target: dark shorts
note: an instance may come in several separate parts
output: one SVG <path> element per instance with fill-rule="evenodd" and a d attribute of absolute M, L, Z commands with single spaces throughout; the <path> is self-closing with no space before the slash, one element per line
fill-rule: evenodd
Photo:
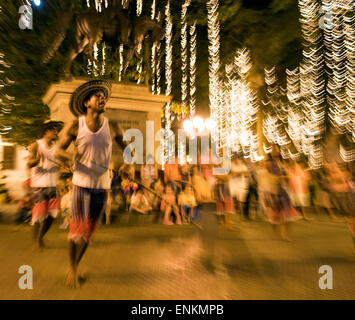
<path fill-rule="evenodd" d="M 44 221 L 50 214 L 53 218 L 57 216 L 60 204 L 59 198 L 57 194 L 57 190 L 56 187 L 47 187 L 43 188 L 33 188 L 33 201 L 34 205 L 32 211 L 32 219 L 31 223 L 40 222 Z"/>
<path fill-rule="evenodd" d="M 70 221 L 69 234 L 68 238 L 75 242 L 79 242 L 83 240 L 88 243 L 92 235 L 95 230 L 100 217 L 105 212 L 108 195 L 108 190 L 98 189 L 91 189 L 79 187 L 74 185 L 73 188 L 72 211 L 72 216 Z"/>

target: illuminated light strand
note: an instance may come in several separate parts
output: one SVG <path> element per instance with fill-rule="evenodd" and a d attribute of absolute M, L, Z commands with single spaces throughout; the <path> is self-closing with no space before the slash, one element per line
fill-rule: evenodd
<path fill-rule="evenodd" d="M 90 59 L 88 59 L 87 64 L 87 73 L 90 75 L 92 75 L 93 70 L 92 63 Z"/>
<path fill-rule="evenodd" d="M 165 69 L 165 76 L 166 88 L 165 92 L 166 96 L 171 95 L 172 85 L 172 25 L 172 21 L 170 9 L 170 0 L 168 1 L 165 7 Z M 171 104 L 172 103 L 168 102 L 165 107 L 165 134 L 161 141 L 162 149 L 162 166 L 164 169 L 164 164 L 168 162 L 170 156 L 174 151 L 175 146 L 169 143 L 170 139 L 171 121 Z"/>
<path fill-rule="evenodd" d="M 221 93 L 221 82 L 219 78 L 220 60 L 220 38 L 219 34 L 220 30 L 220 26 L 218 16 L 219 0 L 208 0 L 206 4 L 207 8 L 208 39 L 209 41 L 208 47 L 209 53 L 209 91 L 210 113 L 210 117 L 216 124 L 215 128 L 212 131 L 212 139 L 220 149 L 223 145 L 223 138 L 224 134 L 223 130 L 224 124 L 224 116 L 223 118 L 224 110 L 221 101 L 222 100 Z"/>
<path fill-rule="evenodd" d="M 158 58 L 156 64 L 156 91 L 157 95 L 160 95 L 161 93 L 161 53 L 161 43 L 159 42 L 157 47 L 156 50 Z"/>
<path fill-rule="evenodd" d="M 346 150 L 343 146 L 344 145 L 340 144 L 339 149 L 339 153 L 341 157 L 344 162 L 351 162 L 355 160 L 355 149 Z"/>
<path fill-rule="evenodd" d="M 324 129 L 325 113 L 325 108 L 324 108 L 326 92 L 325 88 L 324 67 L 325 58 L 322 39 L 322 33 L 319 27 L 319 22 L 321 18 L 321 7 L 319 2 L 315 0 L 299 0 L 300 19 L 303 44 L 303 58 L 300 67 L 300 81 L 301 107 L 304 117 L 302 133 L 302 150 L 308 157 L 310 167 L 315 168 L 322 166 L 323 160 L 323 156 L 321 140 Z M 309 134 L 314 132 L 318 134 Z"/>
<path fill-rule="evenodd" d="M 156 5 L 156 0 L 153 0 L 152 3 L 151 10 L 152 8 L 151 13 L 151 19 L 153 20 L 155 19 Z"/>
<path fill-rule="evenodd" d="M 139 57 L 140 55 L 140 59 L 138 63 L 137 64 L 137 69 L 138 75 L 137 84 L 140 84 L 141 80 L 141 77 L 143 69 L 143 62 L 142 47 L 142 43 L 140 43 L 138 44 L 137 53 Z"/>
<path fill-rule="evenodd" d="M 152 79 L 152 85 L 151 89 L 153 95 L 154 94 L 156 93 L 156 87 L 155 89 L 156 81 L 156 43 L 153 43 L 151 51 L 151 61 Z"/>
<path fill-rule="evenodd" d="M 286 93 L 277 83 L 278 80 L 276 74 L 276 68 L 275 66 L 270 69 L 265 68 L 264 70 L 266 87 L 266 102 L 262 101 L 265 106 L 269 104 L 269 110 L 263 120 L 263 132 L 265 137 L 270 144 L 276 144 L 280 146 L 282 151 L 284 151 L 284 147 L 290 143 L 284 127 L 284 123 L 287 122 L 287 110 L 281 100 Z M 289 154 L 284 152 L 283 155 Z"/>
<path fill-rule="evenodd" d="M 143 0 L 137 0 L 137 4 L 136 11 L 137 16 L 140 16 L 142 12 L 143 4 Z"/>
<path fill-rule="evenodd" d="M 182 6 L 181 15 L 181 70 L 182 74 L 181 85 L 181 100 L 182 118 L 186 117 L 185 116 L 185 109 L 187 105 L 188 95 L 188 56 L 187 39 L 188 35 L 187 31 L 186 14 L 191 1 L 189 0 L 185 0 Z M 179 143 L 179 163 L 182 164 L 186 162 L 186 145 L 183 143 Z"/>
<path fill-rule="evenodd" d="M 98 67 L 99 66 L 97 66 L 95 61 L 93 61 L 93 70 L 92 75 L 93 73 L 94 77 L 97 77 L 98 75 L 98 71 L 97 73 Z M 94 45 L 94 55 L 93 55 L 95 60 L 97 61 L 98 57 L 98 47 L 96 43 Z"/>
<path fill-rule="evenodd" d="M 226 65 L 226 76 L 227 80 L 224 85 L 223 95 L 224 97 L 225 120 L 224 118 L 225 145 L 233 152 L 241 153 L 246 157 L 250 157 L 252 161 L 257 161 L 261 158 L 257 155 L 258 149 L 258 138 L 256 130 L 256 125 L 258 109 L 256 92 L 250 88 L 250 84 L 247 80 L 248 73 L 252 67 L 249 51 L 245 48 L 241 50 L 238 50 L 233 63 Z"/>
<path fill-rule="evenodd" d="M 102 12 L 103 0 L 95 0 L 95 8 L 97 12 Z M 90 0 L 88 0 L 86 1 L 87 7 L 91 8 L 90 4 Z M 105 8 L 109 7 L 108 6 L 108 0 L 105 0 Z"/>
<path fill-rule="evenodd" d="M 327 51 L 326 59 L 328 70 L 327 100 L 329 107 L 329 111 L 328 116 L 334 128 L 341 134 L 351 135 L 352 142 L 355 142 L 354 112 L 354 96 L 355 90 L 354 86 L 355 76 L 355 63 L 354 59 L 355 53 L 355 27 L 354 23 L 355 19 L 353 2 L 349 0 L 336 1 L 332 0 L 323 0 L 323 4 L 330 13 L 325 19 L 324 40 Z"/>
<path fill-rule="evenodd" d="M 123 56 L 124 47 L 123 44 L 120 44 L 119 53 L 119 62 L 120 66 L 119 71 L 119 82 L 123 81 L 122 80 L 123 64 L 124 63 Z"/>
<path fill-rule="evenodd" d="M 195 113 L 196 105 L 196 72 L 197 50 L 197 36 L 196 25 L 196 21 L 194 21 L 194 23 L 190 28 L 190 116 L 193 117 Z"/>
<path fill-rule="evenodd" d="M 0 81 L 1 82 L 0 89 L 0 142 L 1 140 L 1 136 L 9 135 L 13 127 L 6 123 L 6 115 L 11 115 L 13 107 L 19 105 L 14 103 L 16 97 L 10 96 L 6 93 L 6 88 L 14 84 L 15 82 L 6 77 L 6 71 L 2 68 L 9 69 L 13 66 L 6 62 L 4 53 L 0 52 L 0 65 L 1 67 L 0 72 L 1 76 Z M 0 11 L 1 13 L 1 6 Z"/>
<path fill-rule="evenodd" d="M 129 4 L 129 0 L 122 0 L 122 7 L 125 9 L 127 9 Z"/>
<path fill-rule="evenodd" d="M 106 46 L 105 42 L 103 42 L 102 49 L 102 74 L 105 75 L 106 69 L 105 70 L 106 56 Z"/>
<path fill-rule="evenodd" d="M 182 6 L 181 15 L 181 70 L 182 74 L 181 87 L 181 99 L 182 115 L 184 118 L 184 109 L 186 108 L 188 99 L 188 56 L 187 39 L 188 35 L 187 28 L 186 17 L 188 8 L 192 0 L 185 0 Z"/>

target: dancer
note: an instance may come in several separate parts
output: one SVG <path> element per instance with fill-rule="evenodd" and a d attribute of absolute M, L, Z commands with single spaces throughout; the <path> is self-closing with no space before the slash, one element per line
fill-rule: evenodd
<path fill-rule="evenodd" d="M 291 241 L 287 233 L 287 229 L 289 226 L 289 222 L 300 220 L 300 216 L 298 213 L 292 206 L 288 195 L 284 187 L 285 176 L 281 164 L 278 160 L 279 156 L 274 154 L 269 154 L 269 158 L 266 162 L 266 167 L 267 171 L 264 173 L 265 177 L 268 181 L 268 184 L 264 186 L 264 199 L 270 223 L 273 225 L 273 230 L 282 240 Z M 279 226 L 279 231 L 277 227 L 277 226 Z"/>
<path fill-rule="evenodd" d="M 31 170 L 31 187 L 33 190 L 33 199 L 34 205 L 32 211 L 32 218 L 31 223 L 34 227 L 33 232 L 34 250 L 41 250 L 45 247 L 43 237 L 48 231 L 58 213 L 59 205 L 59 200 L 56 187 L 59 166 L 55 162 L 55 142 L 58 137 L 58 132 L 62 127 L 62 123 L 55 121 L 48 121 L 43 124 L 41 138 L 29 146 L 29 155 L 27 165 Z"/>
<path fill-rule="evenodd" d="M 69 228 L 69 248 L 70 266 L 66 281 L 67 286 L 75 288 L 79 287 L 78 265 L 86 250 L 100 217 L 105 211 L 107 199 L 111 181 L 109 172 L 112 150 L 112 137 L 122 149 L 126 146 L 123 142 L 123 130 L 119 129 L 117 123 L 111 123 L 104 115 L 106 103 L 111 91 L 111 83 L 103 80 L 92 80 L 78 87 L 72 95 L 70 103 L 70 109 L 78 118 L 67 125 L 64 130 L 63 135 L 58 144 L 57 157 L 65 162 L 69 162 L 73 159 L 73 155 L 66 151 L 71 143 L 74 142 L 76 149 L 75 164 L 73 178 L 73 198 L 72 215 Z"/>

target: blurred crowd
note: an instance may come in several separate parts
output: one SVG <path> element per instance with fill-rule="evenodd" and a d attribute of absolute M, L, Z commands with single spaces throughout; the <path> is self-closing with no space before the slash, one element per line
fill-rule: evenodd
<path fill-rule="evenodd" d="M 220 223 L 231 229 L 233 215 L 245 220 L 254 220 L 269 221 L 282 239 L 288 240 L 287 227 L 288 223 L 301 219 L 307 220 L 321 218 L 326 214 L 330 219 L 335 221 L 348 220 L 351 232 L 355 236 L 354 191 L 355 187 L 352 166 L 329 163 L 317 170 L 307 169 L 303 161 L 283 160 L 276 149 L 263 160 L 256 162 L 238 156 L 232 157 L 230 172 L 224 175 L 213 175 L 213 164 L 192 165 L 186 164 L 180 165 L 177 158 L 171 163 L 166 164 L 163 171 L 158 169 L 152 156 L 148 156 L 147 162 L 136 171 L 136 165 L 123 164 L 117 171 L 110 167 L 112 183 L 105 215 L 101 220 L 105 223 L 111 223 L 111 203 L 122 204 L 120 208 L 133 214 L 142 214 L 159 213 L 163 224 L 168 226 L 174 224 L 178 225 L 196 222 L 201 214 L 201 207 L 205 204 L 213 204 Z M 70 220 L 72 191 L 71 173 L 62 173 L 58 183 L 58 191 L 61 199 L 60 204 L 63 220 L 60 228 L 67 228 Z M 20 204 L 17 221 L 28 221 L 31 213 L 31 190 L 27 181 L 25 185 L 27 192 Z"/>

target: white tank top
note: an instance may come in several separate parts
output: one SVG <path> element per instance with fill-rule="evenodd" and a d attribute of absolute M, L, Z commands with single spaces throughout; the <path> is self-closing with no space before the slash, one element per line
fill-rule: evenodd
<path fill-rule="evenodd" d="M 111 189 L 111 182 L 109 168 L 112 152 L 112 142 L 108 120 L 107 118 L 104 118 L 103 124 L 97 132 L 93 132 L 87 127 L 85 115 L 84 116 L 79 117 L 79 123 L 78 134 L 75 143 L 77 154 L 73 177 L 73 184 L 80 187 L 94 189 Z"/>
<path fill-rule="evenodd" d="M 47 146 L 45 141 L 42 139 L 36 141 L 38 146 L 38 154 L 40 158 L 39 164 L 31 169 L 31 187 L 35 188 L 56 187 L 57 181 L 58 170 L 58 166 L 54 163 L 55 161 L 55 155 L 56 147 L 54 144 L 50 147 Z"/>

